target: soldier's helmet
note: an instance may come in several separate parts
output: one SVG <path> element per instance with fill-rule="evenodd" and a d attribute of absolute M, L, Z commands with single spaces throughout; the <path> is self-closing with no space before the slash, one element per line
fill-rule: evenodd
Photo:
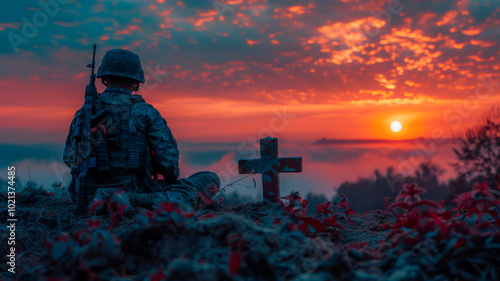
<path fill-rule="evenodd" d="M 107 52 L 103 58 L 102 62 L 98 69 L 97 78 L 108 75 L 118 76 L 130 78 L 135 80 L 141 83 L 145 83 L 144 73 L 141 64 L 139 56 L 132 52 L 127 50 L 121 49 L 112 49 Z"/>

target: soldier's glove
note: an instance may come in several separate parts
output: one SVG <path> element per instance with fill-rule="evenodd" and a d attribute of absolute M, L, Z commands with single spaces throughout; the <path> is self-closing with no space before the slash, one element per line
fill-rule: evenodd
<path fill-rule="evenodd" d="M 141 207 L 151 209 L 156 205 L 154 204 L 164 196 L 160 193 L 128 193 L 128 199 L 129 199 L 132 206 L 137 207 Z"/>
<path fill-rule="evenodd" d="M 153 193 L 127 193 L 128 198 L 132 206 L 137 207 L 141 207 L 145 208 L 152 209 L 157 206 L 161 203 L 164 202 L 177 203 L 177 207 L 185 212 L 189 213 L 194 211 L 193 207 L 188 203 L 184 202 L 181 198 L 177 198 L 174 194 L 167 194 L 167 192 L 157 192 Z"/>
<path fill-rule="evenodd" d="M 115 204 L 115 206 L 119 208 L 125 205 L 125 209 L 123 210 L 123 214 L 129 214 L 132 210 L 134 205 L 130 202 L 132 202 L 131 198 L 131 194 L 126 192 L 117 192 L 112 195 L 110 199 L 110 204 Z"/>
<path fill-rule="evenodd" d="M 101 188 L 96 190 L 96 192 L 93 199 L 89 204 L 89 211 L 91 216 L 98 215 L 102 215 L 107 213 L 108 212 L 107 208 L 108 202 L 109 204 L 111 198 L 115 193 L 120 192 L 121 192 L 121 189 L 107 188 Z"/>

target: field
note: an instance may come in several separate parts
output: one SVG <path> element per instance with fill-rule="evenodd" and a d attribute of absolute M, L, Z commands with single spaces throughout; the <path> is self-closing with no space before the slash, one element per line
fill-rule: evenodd
<path fill-rule="evenodd" d="M 386 199 L 385 209 L 359 213 L 351 209 L 348 198 L 342 196 L 338 202 L 328 202 L 315 206 L 308 206 L 307 200 L 294 193 L 284 197 L 280 204 L 253 202 L 231 207 L 221 202 L 210 202 L 205 209 L 195 214 L 187 214 L 177 209 L 173 204 L 163 203 L 154 210 L 136 210 L 124 215 L 120 206 L 108 206 L 112 211 L 111 215 L 82 218 L 73 215 L 74 206 L 67 201 L 54 196 L 43 189 L 26 189 L 17 193 L 16 262 L 15 275 L 7 271 L 8 264 L 2 263 L 2 280 L 90 280 L 374 280 L 497 280 L 500 273 L 499 192 L 485 184 L 475 186 L 472 191 L 459 195 L 454 201 L 456 208 L 447 210 L 443 203 L 420 199 L 421 188 L 413 184 L 404 186 L 396 200 Z M 7 209 L 6 196 L 1 196 L 0 207 Z M 1 243 L 2 253 L 8 253 L 8 243 Z M 306 215 L 307 208 L 313 208 L 317 211 L 312 215 Z M 3 241 L 7 241 L 7 232 L 3 231 Z"/>

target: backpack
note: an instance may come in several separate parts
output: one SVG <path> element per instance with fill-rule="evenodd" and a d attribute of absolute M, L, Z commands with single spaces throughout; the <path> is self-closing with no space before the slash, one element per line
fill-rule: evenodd
<path fill-rule="evenodd" d="M 137 95 L 131 95 L 133 96 L 121 98 L 111 103 L 106 103 L 100 97 L 95 104 L 95 112 L 100 112 L 103 108 L 108 108 L 108 113 L 101 116 L 97 120 L 93 120 L 91 132 L 91 157 L 89 160 L 89 166 L 93 171 L 104 172 L 112 171 L 117 172 L 122 171 L 123 173 L 145 171 L 149 160 L 149 153 L 147 136 L 135 130 L 131 133 L 131 113 L 133 108 L 139 104 L 145 102 L 141 96 Z"/>

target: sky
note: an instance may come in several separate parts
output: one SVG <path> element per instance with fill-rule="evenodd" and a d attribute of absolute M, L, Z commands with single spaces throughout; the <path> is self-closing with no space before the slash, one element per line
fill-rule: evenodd
<path fill-rule="evenodd" d="M 280 173 L 280 189 L 282 196 L 296 190 L 305 196 L 307 193 L 324 194 L 329 198 L 336 195 L 336 189 L 345 181 L 355 181 L 362 177 L 367 178 L 374 177 L 376 168 L 386 175 L 387 167 L 392 166 L 397 173 L 414 175 L 421 161 L 431 161 L 447 171 L 440 179 L 446 181 L 454 176 L 453 170 L 449 169 L 449 164 L 455 160 L 452 150 L 453 142 L 448 139 L 441 142 L 435 142 L 428 139 L 419 140 L 389 141 L 358 140 L 354 142 L 336 141 L 332 140 L 311 142 L 300 142 L 281 139 L 279 143 L 279 155 L 285 157 L 302 157 L 303 167 L 302 173 Z M 29 179 L 51 190 L 52 184 L 62 182 L 63 187 L 67 185 L 71 178 L 69 170 L 61 160 L 63 145 L 48 144 L 14 145 L 0 144 L 0 166 L 15 165 L 18 177 L 24 187 Z M 187 177 L 196 172 L 206 170 L 217 172 L 223 187 L 246 176 L 237 174 L 237 159 L 259 157 L 258 150 L 252 150 L 249 143 L 244 144 L 244 149 L 240 149 L 243 143 L 227 143 L 179 142 L 181 177 Z M 254 175 L 256 187 L 251 178 L 243 179 L 233 186 L 226 189 L 229 194 L 235 192 L 256 198 L 262 198 L 261 175 Z"/>
<path fill-rule="evenodd" d="M 236 157 L 239 145 L 270 135 L 289 145 L 309 148 L 305 153 L 330 155 L 327 151 L 317 152 L 316 140 L 364 140 L 358 146 L 365 154 L 335 144 L 319 147 L 334 147 L 347 159 L 366 162 L 370 169 L 387 164 L 397 165 L 404 160 L 394 154 L 399 148 L 390 142 L 382 145 L 393 152 L 369 158 L 366 151 L 384 151 L 373 147 L 380 140 L 410 140 L 425 138 L 436 144 L 475 123 L 483 112 L 499 101 L 500 83 L 499 43 L 500 37 L 500 2 L 495 0 L 409 0 L 393 1 L 369 0 L 305 1 L 230 0 L 182 1 L 156 0 L 141 1 L 112 0 L 28 0 L 3 2 L 0 20 L 0 141 L 5 152 L 15 145 L 23 147 L 20 151 L 50 151 L 64 142 L 74 112 L 82 105 L 88 77 L 93 42 L 97 44 L 97 65 L 107 50 L 115 48 L 129 49 L 140 56 L 147 80 L 138 93 L 160 111 L 179 142 L 185 143 L 186 161 L 184 170 L 189 171 L 197 167 L 215 168 L 195 155 L 214 148 L 213 157 Z M 352 178 L 360 174 L 351 168 L 333 179 Z M 396 120 L 403 124 L 400 132 L 392 132 L 389 125 Z M 310 157 L 312 165 L 327 169 L 329 165 Z M 404 159 L 419 146 L 412 141 L 413 147 L 405 149 Z M 14 160 L 20 162 L 31 157 L 21 154 Z M 32 159 L 46 159 L 57 159 L 31 155 Z M 226 145 L 226 150 L 217 150 L 217 145 Z M 97 80 L 98 92 L 105 87 Z M 386 156 L 393 161 L 378 161 Z M 450 157 L 446 149 L 443 159 Z"/>

